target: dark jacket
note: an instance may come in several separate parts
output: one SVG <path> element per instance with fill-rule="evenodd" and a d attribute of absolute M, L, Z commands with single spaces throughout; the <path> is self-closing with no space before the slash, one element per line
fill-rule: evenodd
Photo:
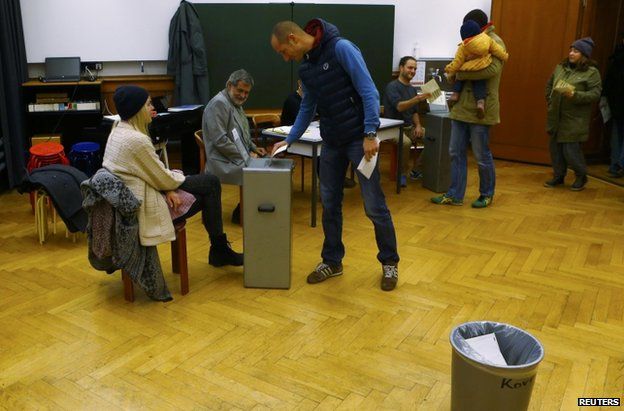
<path fill-rule="evenodd" d="M 177 11 L 171 20 L 169 31 L 169 50 L 167 68 L 167 74 L 174 76 L 175 80 L 174 100 L 177 105 L 194 104 L 206 104 L 209 100 L 209 91 L 207 58 L 202 30 L 197 11 L 191 3 L 182 0 Z"/>
<path fill-rule="evenodd" d="M 335 49 L 337 42 L 341 40 L 338 29 L 333 25 L 320 19 L 314 19 L 306 27 L 306 31 L 316 36 L 320 35 L 320 43 L 305 55 L 304 61 L 299 68 L 299 76 L 304 84 L 306 89 L 314 98 L 320 119 L 320 132 L 324 142 L 333 146 L 343 145 L 364 137 L 364 108 L 362 99 L 345 68 L 338 62 Z M 372 82 L 365 66 L 358 69 L 366 71 L 367 78 Z M 379 103 L 377 94 L 377 104 Z"/>
<path fill-rule="evenodd" d="M 606 96 L 611 112 L 613 118 L 620 120 L 624 119 L 624 45 L 618 45 L 609 60 L 607 71 L 603 87 L 603 95 Z"/>
<path fill-rule="evenodd" d="M 547 84 L 545 92 L 548 107 L 547 116 L 547 131 L 549 135 L 556 137 L 558 143 L 586 142 L 589 135 L 590 118 L 593 103 L 599 100 L 601 93 L 601 81 L 600 74 L 596 67 L 590 66 L 583 69 L 572 67 L 568 62 L 557 65 Z M 562 93 L 555 91 L 554 88 L 561 79 L 576 88 L 574 94 L 571 98 L 564 97 Z"/>
<path fill-rule="evenodd" d="M 151 299 L 162 301 L 171 301 L 171 295 L 165 282 L 160 263 L 156 246 L 141 246 L 139 239 L 139 227 L 137 214 L 141 203 L 121 180 L 102 167 L 93 177 L 81 183 L 82 194 L 84 198 L 83 205 L 89 216 L 87 231 L 89 245 L 88 250 L 89 261 L 95 269 L 111 273 L 119 269 L 123 269 L 127 271 L 132 280 L 142 288 Z"/>
<path fill-rule="evenodd" d="M 80 191 L 80 183 L 88 178 L 83 172 L 71 166 L 65 165 L 50 165 L 35 169 L 29 174 L 25 176 L 18 190 L 21 193 L 34 191 L 42 187 L 50 197 L 59 215 L 62 219 L 70 232 L 85 232 L 87 224 L 87 215 L 82 208 L 82 199 Z"/>

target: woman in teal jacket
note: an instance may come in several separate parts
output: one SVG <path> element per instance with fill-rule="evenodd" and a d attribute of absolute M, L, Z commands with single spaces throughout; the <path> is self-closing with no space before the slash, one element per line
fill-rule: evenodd
<path fill-rule="evenodd" d="M 590 119 L 593 103 L 599 100 L 601 92 L 601 78 L 594 61 L 590 60 L 594 44 L 592 38 L 586 37 L 572 43 L 567 58 L 557 65 L 546 86 L 546 98 L 548 106 L 547 119 L 547 131 L 550 136 L 550 152 L 553 170 L 553 178 L 545 182 L 543 186 L 551 188 L 563 184 L 568 166 L 575 172 L 576 178 L 571 187 L 573 191 L 583 190 L 587 182 L 587 170 L 581 146 L 582 142 L 587 141 L 589 134 Z"/>

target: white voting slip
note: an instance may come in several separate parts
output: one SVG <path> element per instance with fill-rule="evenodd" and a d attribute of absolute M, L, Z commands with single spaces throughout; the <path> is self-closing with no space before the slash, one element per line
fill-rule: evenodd
<path fill-rule="evenodd" d="M 471 338 L 465 340 L 470 346 L 475 351 L 488 362 L 494 365 L 507 366 L 506 361 L 501 352 L 495 333 L 491 333 Z"/>
<path fill-rule="evenodd" d="M 431 80 L 421 86 L 422 93 L 427 94 L 432 94 L 427 100 L 429 103 L 433 103 L 437 99 L 444 95 L 435 79 L 431 79 Z"/>
<path fill-rule="evenodd" d="M 370 160 L 366 160 L 365 156 L 363 157 L 358 166 L 357 169 L 359 171 L 368 179 L 370 179 L 370 177 L 375 168 L 377 161 L 378 155 L 378 151 Z M 377 144 L 380 142 L 379 138 L 376 138 Z"/>

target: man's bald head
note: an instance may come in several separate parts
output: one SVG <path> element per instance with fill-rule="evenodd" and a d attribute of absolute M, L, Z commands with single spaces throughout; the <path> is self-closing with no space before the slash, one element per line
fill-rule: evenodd
<path fill-rule="evenodd" d="M 272 34 L 277 40 L 281 44 L 285 43 L 288 39 L 288 36 L 291 34 L 298 36 L 305 34 L 304 30 L 300 26 L 295 23 L 291 21 L 280 21 L 273 27 Z"/>

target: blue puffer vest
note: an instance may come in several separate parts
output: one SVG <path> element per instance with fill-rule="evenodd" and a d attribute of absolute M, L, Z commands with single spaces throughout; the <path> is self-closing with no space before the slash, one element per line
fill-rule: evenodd
<path fill-rule="evenodd" d="M 349 76 L 336 59 L 335 46 L 340 39 L 338 29 L 333 25 L 318 18 L 323 27 L 323 36 L 319 45 L 306 55 L 304 60 L 299 69 L 299 76 L 306 87 L 307 91 L 316 97 L 317 105 L 317 111 L 320 117 L 320 132 L 324 142 L 332 146 L 340 146 L 362 138 L 364 133 L 364 113 L 362 99 L 354 87 Z"/>

